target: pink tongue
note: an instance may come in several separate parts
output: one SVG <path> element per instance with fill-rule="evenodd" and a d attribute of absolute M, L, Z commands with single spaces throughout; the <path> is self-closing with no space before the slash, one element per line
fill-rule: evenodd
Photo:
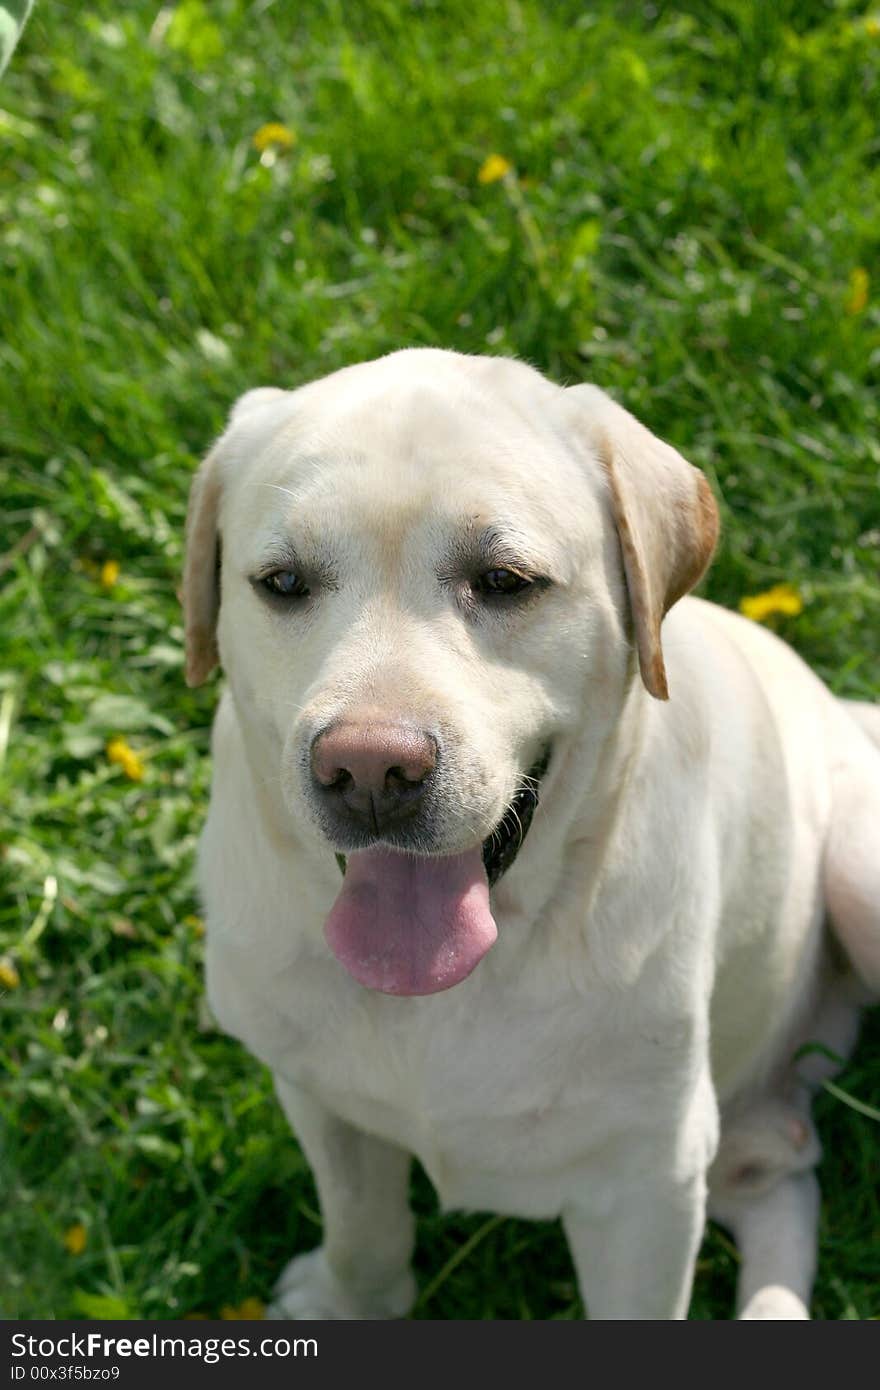
<path fill-rule="evenodd" d="M 467 977 L 494 943 L 498 932 L 489 908 L 489 889 L 479 847 L 463 854 L 444 858 L 419 858 L 384 849 L 359 852 L 349 855 L 343 885 L 325 924 L 325 936 L 334 954 L 356 980 L 369 988 L 396 995 L 424 995 L 448 989 Z"/>

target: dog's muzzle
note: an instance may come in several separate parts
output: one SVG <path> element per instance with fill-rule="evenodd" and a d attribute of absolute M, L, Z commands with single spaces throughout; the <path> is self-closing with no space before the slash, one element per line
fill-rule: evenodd
<path fill-rule="evenodd" d="M 313 740 L 310 757 L 313 786 L 322 806 L 339 823 L 376 836 L 394 831 L 418 814 L 425 794 L 429 789 L 438 757 L 438 744 L 431 734 L 407 724 L 354 720 L 338 722 L 321 731 Z"/>
<path fill-rule="evenodd" d="M 514 862 L 524 842 L 539 802 L 541 784 L 549 766 L 552 750 L 548 744 L 540 757 L 523 777 L 519 787 L 494 831 L 483 842 L 481 852 L 489 886 L 494 886 Z M 345 874 L 346 858 L 344 854 L 337 852 L 335 856 L 341 872 Z"/>

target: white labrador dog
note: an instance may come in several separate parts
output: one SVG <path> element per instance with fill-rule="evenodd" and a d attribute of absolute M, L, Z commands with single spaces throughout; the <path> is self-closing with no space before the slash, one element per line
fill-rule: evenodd
<path fill-rule="evenodd" d="M 208 998 L 219 1021 L 272 1069 L 281 1101 L 315 1171 L 324 1220 L 324 1246 L 293 1260 L 280 1278 L 273 1313 L 302 1319 L 403 1316 L 413 1301 L 409 1155 L 417 1154 L 446 1206 L 563 1220 L 586 1308 L 593 1318 L 683 1318 L 707 1211 L 732 1229 L 742 1254 L 737 1305 L 743 1318 L 805 1318 L 814 1274 L 818 1199 L 810 1095 L 828 1062 L 795 1054 L 815 1040 L 844 1055 L 854 1040 L 859 1006 L 880 983 L 880 708 L 839 702 L 775 636 L 687 593 L 705 571 L 717 538 L 717 509 L 703 476 L 594 386 L 560 389 L 520 362 L 412 349 L 347 369 L 298 390 L 257 389 L 243 396 L 196 478 L 191 497 L 185 582 L 188 681 L 202 682 L 219 660 L 229 680 L 214 724 L 214 787 L 200 854 L 200 884 L 207 912 Z"/>

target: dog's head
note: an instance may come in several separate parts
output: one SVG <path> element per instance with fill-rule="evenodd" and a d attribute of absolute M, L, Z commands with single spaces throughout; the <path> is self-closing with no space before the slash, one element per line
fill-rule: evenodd
<path fill-rule="evenodd" d="M 585 720 L 612 718 L 633 679 L 632 640 L 644 684 L 653 696 L 667 698 L 660 625 L 668 608 L 698 581 L 710 559 L 717 533 L 717 510 L 704 477 L 595 387 L 558 388 L 521 362 L 411 349 L 350 368 L 295 391 L 260 389 L 245 394 L 194 481 L 190 504 L 184 594 L 188 682 L 199 684 L 220 660 L 227 674 L 252 758 L 263 776 L 278 779 L 290 823 L 349 859 L 345 885 L 326 925 L 329 943 L 358 980 L 391 993 L 423 993 L 450 986 L 469 973 L 495 937 L 487 889 L 515 856 L 548 763 Z"/>

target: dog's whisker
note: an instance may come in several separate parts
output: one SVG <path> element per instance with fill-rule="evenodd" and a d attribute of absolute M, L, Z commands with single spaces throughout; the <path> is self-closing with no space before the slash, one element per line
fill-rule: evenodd
<path fill-rule="evenodd" d="M 252 486 L 270 488 L 284 494 L 293 500 L 297 500 L 296 494 L 289 489 L 281 485 L 267 482 L 256 482 L 249 484 Z"/>
<path fill-rule="evenodd" d="M 259 708 L 266 708 L 274 706 L 274 702 L 270 697 L 256 693 L 250 697 L 251 702 Z M 290 702 L 285 705 L 286 712 L 302 712 L 306 709 L 305 705 L 295 702 Z"/>

